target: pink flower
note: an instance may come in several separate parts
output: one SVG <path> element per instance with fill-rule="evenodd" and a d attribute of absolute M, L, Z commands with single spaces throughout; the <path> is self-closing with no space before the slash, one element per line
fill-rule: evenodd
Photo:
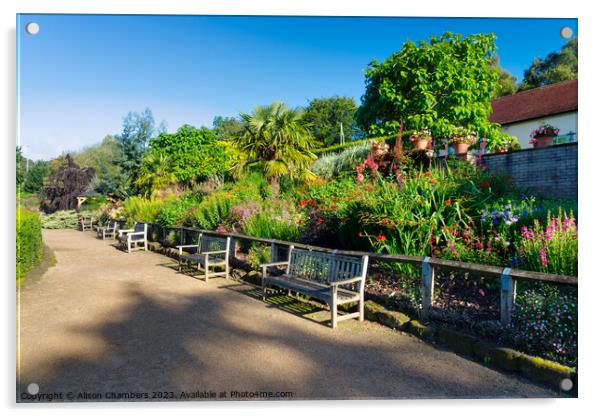
<path fill-rule="evenodd" d="M 542 246 L 541 250 L 540 251 L 540 257 L 542 265 L 542 266 L 547 267 L 548 263 L 547 256 L 546 258 L 545 246 Z"/>

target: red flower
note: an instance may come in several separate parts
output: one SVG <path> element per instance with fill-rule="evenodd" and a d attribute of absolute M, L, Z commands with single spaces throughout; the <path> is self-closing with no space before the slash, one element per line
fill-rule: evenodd
<path fill-rule="evenodd" d="M 432 185 L 438 184 L 437 183 L 437 181 L 433 179 L 432 179 L 428 182 Z"/>
<path fill-rule="evenodd" d="M 357 235 L 359 236 L 357 237 L 363 237 L 364 236 L 363 232 L 359 231 Z"/>
<path fill-rule="evenodd" d="M 382 235 L 379 235 L 375 237 L 376 240 L 382 242 L 386 241 L 386 236 Z"/>
<path fill-rule="evenodd" d="M 324 219 L 320 218 L 316 221 L 316 225 L 321 225 L 323 222 L 323 220 Z"/>
<path fill-rule="evenodd" d="M 423 174 L 427 177 L 431 177 L 432 173 L 431 175 L 431 172 L 427 172 Z"/>
<path fill-rule="evenodd" d="M 480 187 L 483 188 L 489 188 L 490 186 L 491 185 L 489 181 L 483 181 L 480 183 Z"/>

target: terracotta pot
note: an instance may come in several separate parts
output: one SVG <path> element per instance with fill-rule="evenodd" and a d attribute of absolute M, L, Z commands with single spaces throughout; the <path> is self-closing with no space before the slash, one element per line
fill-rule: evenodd
<path fill-rule="evenodd" d="M 554 137 L 555 136 L 541 136 L 536 138 L 537 140 L 535 144 L 534 143 L 534 148 L 544 148 L 552 145 Z"/>
<path fill-rule="evenodd" d="M 452 144 L 454 148 L 456 153 L 459 154 L 464 154 L 468 152 L 468 150 L 469 144 L 467 143 L 456 142 Z"/>
<path fill-rule="evenodd" d="M 413 142 L 414 146 L 414 149 L 420 150 L 424 150 L 427 149 L 428 144 L 429 140 L 427 139 L 421 139 Z"/>

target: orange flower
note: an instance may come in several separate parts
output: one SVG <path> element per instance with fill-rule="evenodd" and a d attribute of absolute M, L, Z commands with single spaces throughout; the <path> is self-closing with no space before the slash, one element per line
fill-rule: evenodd
<path fill-rule="evenodd" d="M 428 182 L 432 185 L 438 184 L 437 183 L 437 181 L 433 179 L 432 179 Z"/>
<path fill-rule="evenodd" d="M 386 241 L 386 236 L 382 235 L 379 235 L 375 237 L 376 240 L 382 242 Z"/>
<path fill-rule="evenodd" d="M 451 199 L 446 199 L 448 200 L 445 200 L 444 204 L 447 206 L 450 206 L 452 202 Z"/>

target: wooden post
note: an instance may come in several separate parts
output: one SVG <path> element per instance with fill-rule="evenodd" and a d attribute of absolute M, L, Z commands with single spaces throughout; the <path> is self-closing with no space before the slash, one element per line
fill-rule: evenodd
<path fill-rule="evenodd" d="M 500 319 L 502 324 L 506 325 L 510 324 L 515 301 L 516 295 L 516 283 L 514 279 L 510 277 L 511 268 L 505 268 L 502 273 L 501 278 L 501 285 L 500 308 Z"/>
<path fill-rule="evenodd" d="M 278 261 L 277 246 L 273 239 L 272 238 L 271 249 L 271 262 L 276 262 Z"/>
<path fill-rule="evenodd" d="M 421 292 L 422 298 L 421 319 L 427 319 L 431 308 L 433 299 L 434 291 L 434 269 L 430 262 L 430 257 L 425 257 L 422 263 L 422 279 Z"/>

